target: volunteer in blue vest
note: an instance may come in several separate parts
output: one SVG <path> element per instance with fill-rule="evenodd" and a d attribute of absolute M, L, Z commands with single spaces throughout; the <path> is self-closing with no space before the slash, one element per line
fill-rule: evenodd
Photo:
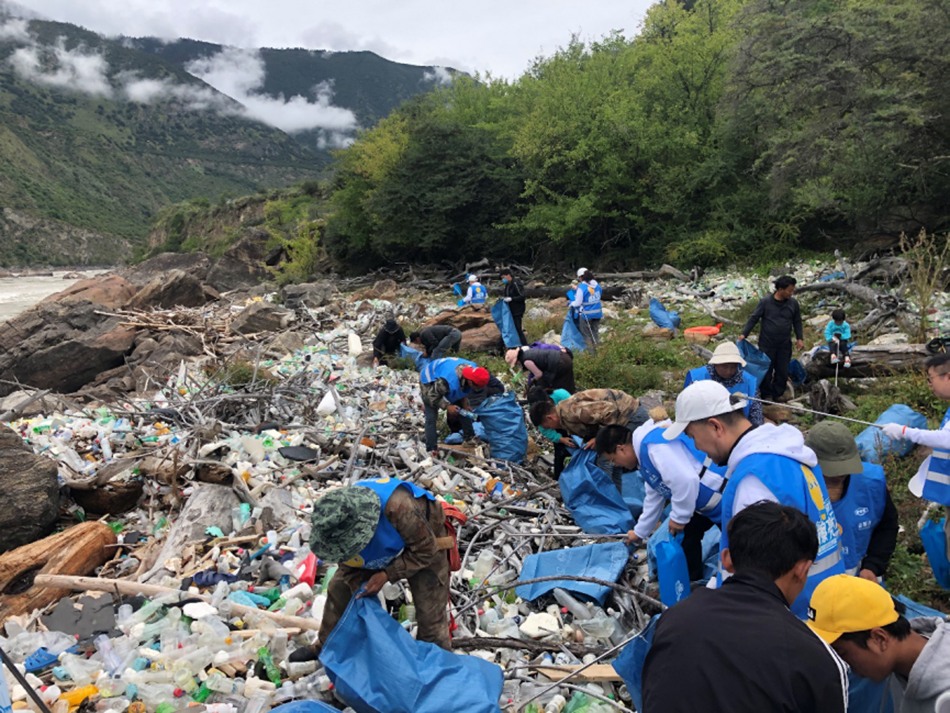
<path fill-rule="evenodd" d="M 291 655 L 296 661 L 313 658 L 339 621 L 351 599 L 361 587 L 365 587 L 361 596 L 375 596 L 387 582 L 407 580 L 416 610 L 419 640 L 433 643 L 447 650 L 451 649 L 446 606 L 449 592 L 449 568 L 447 551 L 453 547 L 452 538 L 446 531 L 444 510 L 431 493 L 414 484 L 390 478 L 367 480 L 329 492 L 315 502 L 311 519 L 310 549 L 324 562 L 340 564 L 329 584 L 317 646 Z"/>
<path fill-rule="evenodd" d="M 459 407 L 465 410 L 472 410 L 467 397 L 475 391 L 482 389 L 489 385 L 491 376 L 487 370 L 470 361 L 458 358 L 444 358 L 434 360 L 424 367 L 420 374 L 420 391 L 425 411 L 425 440 L 426 450 L 431 453 L 436 452 L 438 440 L 437 423 L 439 410 L 445 408 L 448 413 L 460 418 L 463 433 L 466 438 L 475 438 L 472 421 L 459 414 Z"/>
<path fill-rule="evenodd" d="M 595 351 L 599 341 L 599 327 L 603 314 L 601 302 L 602 294 L 602 289 L 590 271 L 585 268 L 580 268 L 577 272 L 577 276 L 580 281 L 576 289 L 574 298 L 570 306 L 578 316 L 578 326 L 588 346 Z"/>
<path fill-rule="evenodd" d="M 714 466 L 705 455 L 697 451 L 689 439 L 682 435 L 670 441 L 663 438 L 663 432 L 672 424 L 662 407 L 651 411 L 649 420 L 632 432 L 623 426 L 607 426 L 599 431 L 596 441 L 596 452 L 626 472 L 637 471 L 647 487 L 641 515 L 627 540 L 631 543 L 648 539 L 661 519 L 666 502 L 670 502 L 669 530 L 672 535 L 683 533 L 682 547 L 686 556 L 691 582 L 703 579 L 702 539 L 705 532 L 721 522 L 721 497 L 726 483 L 721 474 L 724 469 Z"/>
<path fill-rule="evenodd" d="M 738 393 L 755 398 L 757 391 L 757 383 L 755 378 L 743 370 L 747 363 L 734 343 L 725 342 L 717 346 L 707 365 L 690 370 L 685 377 L 684 388 L 697 381 L 712 380 L 725 386 L 730 393 Z M 762 425 L 764 421 L 761 402 L 748 401 L 744 411 L 747 418 L 756 426 Z"/>
<path fill-rule="evenodd" d="M 950 553 L 950 408 L 948 408 L 938 430 L 931 430 L 910 428 L 896 424 L 887 424 L 883 426 L 883 434 L 892 439 L 904 439 L 919 445 L 932 448 L 934 452 L 924 460 L 916 474 L 909 483 L 909 488 L 914 495 L 944 506 L 946 518 L 944 525 L 947 541 L 947 552 Z M 939 354 L 925 361 L 928 384 L 935 397 L 945 400 L 950 400 L 950 354 Z"/>
<path fill-rule="evenodd" d="M 804 443 L 816 453 L 838 524 L 846 572 L 875 582 L 883 577 L 896 546 L 899 525 L 898 514 L 888 490 L 884 470 L 880 465 L 861 462 L 857 445 L 849 429 L 841 422 L 827 419 L 809 429 Z"/>
<path fill-rule="evenodd" d="M 488 295 L 486 288 L 480 283 L 476 275 L 470 274 L 468 277 L 469 286 L 466 294 L 463 298 L 464 304 L 481 305 L 486 303 Z"/>
<path fill-rule="evenodd" d="M 766 424 L 755 428 L 744 414 L 744 400 L 738 395 L 731 395 L 725 387 L 712 381 L 700 381 L 689 386 L 677 397 L 675 423 L 664 431 L 664 439 L 673 440 L 684 432 L 692 438 L 697 448 L 711 457 L 714 463 L 727 466 L 725 476 L 728 482 L 722 496 L 722 521 L 727 522 L 737 513 L 759 501 L 771 501 L 796 508 L 808 516 L 816 526 L 819 542 L 818 554 L 810 568 L 805 588 L 792 605 L 792 611 L 800 618 L 805 619 L 809 599 L 818 583 L 828 577 L 845 572 L 837 523 L 815 453 L 805 445 L 802 433 L 791 425 Z M 723 531 L 720 553 L 729 548 L 728 533 Z M 722 580 L 726 575 L 720 564 L 719 576 L 710 583 Z"/>

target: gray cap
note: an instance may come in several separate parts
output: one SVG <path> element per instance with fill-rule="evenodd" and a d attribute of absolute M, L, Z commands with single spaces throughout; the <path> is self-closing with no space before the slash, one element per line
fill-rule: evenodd
<path fill-rule="evenodd" d="M 860 458 L 858 447 L 853 436 L 847 426 L 840 422 L 829 419 L 819 423 L 810 429 L 805 439 L 805 444 L 815 452 L 823 474 L 828 477 L 837 477 L 862 473 L 864 465 Z"/>

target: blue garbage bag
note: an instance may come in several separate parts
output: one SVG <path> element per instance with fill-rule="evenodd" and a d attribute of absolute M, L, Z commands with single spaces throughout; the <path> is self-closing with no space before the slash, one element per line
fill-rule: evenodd
<path fill-rule="evenodd" d="M 454 283 L 452 286 L 453 293 L 455 296 L 462 297 L 463 293 L 461 285 L 458 283 Z"/>
<path fill-rule="evenodd" d="M 791 359 L 789 366 L 789 375 L 793 384 L 797 386 L 804 384 L 807 378 L 807 374 L 801 362 L 797 359 Z"/>
<path fill-rule="evenodd" d="M 703 582 L 707 582 L 711 579 L 716 576 L 720 559 L 720 553 L 721 531 L 719 525 L 709 529 L 704 535 L 702 542 L 702 547 L 704 567 Z"/>
<path fill-rule="evenodd" d="M 587 344 L 580 330 L 576 319 L 568 311 L 562 328 L 561 339 L 561 345 L 575 353 L 587 350 Z"/>
<path fill-rule="evenodd" d="M 667 606 L 672 606 L 688 596 L 690 592 L 690 584 L 688 568 L 686 557 L 681 545 L 683 534 L 672 536 L 669 530 L 667 521 L 666 526 L 659 528 L 650 538 L 648 542 L 652 544 L 656 563 L 657 578 L 659 583 L 661 601 Z"/>
<path fill-rule="evenodd" d="M 401 343 L 399 353 L 400 358 L 407 358 L 412 359 L 417 370 L 421 371 L 432 359 L 425 357 L 423 352 L 415 349 L 404 344 Z"/>
<path fill-rule="evenodd" d="M 645 495 L 645 485 L 637 470 L 630 474 L 626 474 L 622 481 L 622 499 L 629 509 L 635 520 L 639 518 L 642 512 Z"/>
<path fill-rule="evenodd" d="M 946 619 L 948 615 L 932 608 L 914 601 L 903 595 L 898 595 L 894 598 L 904 604 L 906 608 L 906 612 L 904 616 L 908 619 L 918 617 L 934 617 Z"/>
<path fill-rule="evenodd" d="M 500 332 L 506 348 L 512 348 L 521 346 L 521 341 L 519 336 L 508 304 L 503 301 L 499 300 L 492 306 L 491 311 L 492 317 Z"/>
<path fill-rule="evenodd" d="M 848 713 L 894 713 L 894 704 L 890 689 L 890 680 L 886 679 L 878 683 L 849 671 L 848 676 Z"/>
<path fill-rule="evenodd" d="M 920 531 L 920 535 L 927 557 L 935 578 L 939 585 L 945 589 L 950 590 L 950 562 L 946 546 L 946 537 L 944 531 L 944 519 L 939 522 L 929 520 Z"/>
<path fill-rule="evenodd" d="M 528 438 L 523 409 L 518 403 L 514 392 L 508 391 L 486 399 L 474 412 L 485 430 L 485 438 L 491 445 L 491 454 L 493 458 L 520 464 L 527 456 Z"/>
<path fill-rule="evenodd" d="M 760 386 L 771 363 L 770 358 L 747 340 L 742 340 L 737 343 L 741 355 L 747 363 L 743 370 L 755 378 L 758 386 Z"/>
<path fill-rule="evenodd" d="M 681 324 L 681 319 L 678 312 L 666 310 L 657 298 L 652 298 L 650 302 L 649 314 L 653 322 L 661 328 L 671 329 L 675 331 Z"/>
<path fill-rule="evenodd" d="M 541 577 L 562 575 L 585 576 L 613 582 L 617 581 L 629 558 L 629 550 L 626 544 L 618 541 L 549 551 L 529 556 L 525 559 L 519 579 L 526 580 Z M 574 593 L 584 595 L 602 605 L 611 588 L 590 583 L 566 580 L 544 582 L 516 587 L 516 594 L 525 600 L 532 601 L 557 587 Z"/>
<path fill-rule="evenodd" d="M 446 651 L 431 643 L 415 641 L 380 605 L 376 596 L 359 599 L 354 597 L 323 647 L 320 658 L 342 699 L 359 713 L 444 713 L 447 709 L 477 713 L 500 713 L 498 702 L 503 687 L 503 672 L 498 666 L 473 656 L 465 656 Z"/>
<path fill-rule="evenodd" d="M 338 709 L 320 701 L 310 700 L 302 700 L 286 703 L 275 708 L 271 709 L 271 713 L 339 713 Z"/>
<path fill-rule="evenodd" d="M 909 454 L 915 445 L 909 441 L 903 440 L 891 440 L 883 434 L 880 428 L 874 427 L 867 427 L 855 439 L 860 453 L 861 461 L 878 464 L 889 455 L 903 457 Z M 927 419 L 904 404 L 897 404 L 890 407 L 875 420 L 875 424 L 881 425 L 892 423 L 915 428 L 927 429 Z"/>
<path fill-rule="evenodd" d="M 629 531 L 635 524 L 629 509 L 616 498 L 617 490 L 609 476 L 593 462 L 598 458 L 595 450 L 578 448 L 573 454 L 570 461 L 560 475 L 559 484 L 563 500 L 576 523 L 585 532 L 591 534 L 616 534 Z"/>
<path fill-rule="evenodd" d="M 643 707 L 642 702 L 642 675 L 646 657 L 652 645 L 656 624 L 660 615 L 658 614 L 653 616 L 645 628 L 628 644 L 624 648 L 612 664 L 615 671 L 623 680 L 631 696 L 634 710 L 641 711 Z"/>

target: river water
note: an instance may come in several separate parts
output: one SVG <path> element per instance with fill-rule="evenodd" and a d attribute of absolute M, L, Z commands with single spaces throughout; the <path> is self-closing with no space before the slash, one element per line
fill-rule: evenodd
<path fill-rule="evenodd" d="M 80 280 L 74 279 L 63 279 L 67 271 L 57 271 L 51 276 L 42 277 L 38 276 L 4 277 L 0 279 L 0 323 L 16 316 L 48 296 L 65 289 Z M 104 270 L 93 270 L 82 273 L 83 279 L 104 273 Z"/>

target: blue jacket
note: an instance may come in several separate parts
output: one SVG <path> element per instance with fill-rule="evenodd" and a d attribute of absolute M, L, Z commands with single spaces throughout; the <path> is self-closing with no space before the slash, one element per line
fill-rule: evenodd
<path fill-rule="evenodd" d="M 755 378 L 747 372 L 743 371 L 741 373 L 742 379 L 738 383 L 731 387 L 726 387 L 730 393 L 740 393 L 749 397 L 755 397 L 757 389 L 757 382 Z M 684 383 L 684 389 L 692 383 L 705 380 L 713 380 L 706 365 L 690 370 L 687 374 Z M 747 402 L 743 413 L 749 418 L 752 402 Z"/>
<path fill-rule="evenodd" d="M 397 488 L 402 487 L 409 489 L 415 498 L 425 497 L 432 501 L 436 500 L 433 495 L 417 485 L 392 478 L 356 482 L 353 486 L 369 488 L 378 494 L 381 504 L 380 515 L 376 530 L 371 540 L 356 557 L 344 563 L 348 566 L 371 570 L 383 570 L 396 559 L 405 547 L 405 542 L 385 515 L 385 509 L 388 501 Z"/>
<path fill-rule="evenodd" d="M 476 363 L 456 357 L 450 357 L 433 360 L 423 368 L 420 374 L 420 384 L 426 384 L 431 383 L 439 379 L 443 379 L 448 383 L 449 391 L 444 398 L 450 403 L 455 403 L 463 399 L 470 394 L 471 390 L 462 388 L 457 371 L 459 366 L 466 366 L 475 367 Z"/>
<path fill-rule="evenodd" d="M 841 325 L 837 325 L 832 319 L 825 328 L 825 341 L 830 342 L 837 333 L 840 339 L 846 342 L 851 339 L 851 328 L 848 322 L 844 321 Z"/>

